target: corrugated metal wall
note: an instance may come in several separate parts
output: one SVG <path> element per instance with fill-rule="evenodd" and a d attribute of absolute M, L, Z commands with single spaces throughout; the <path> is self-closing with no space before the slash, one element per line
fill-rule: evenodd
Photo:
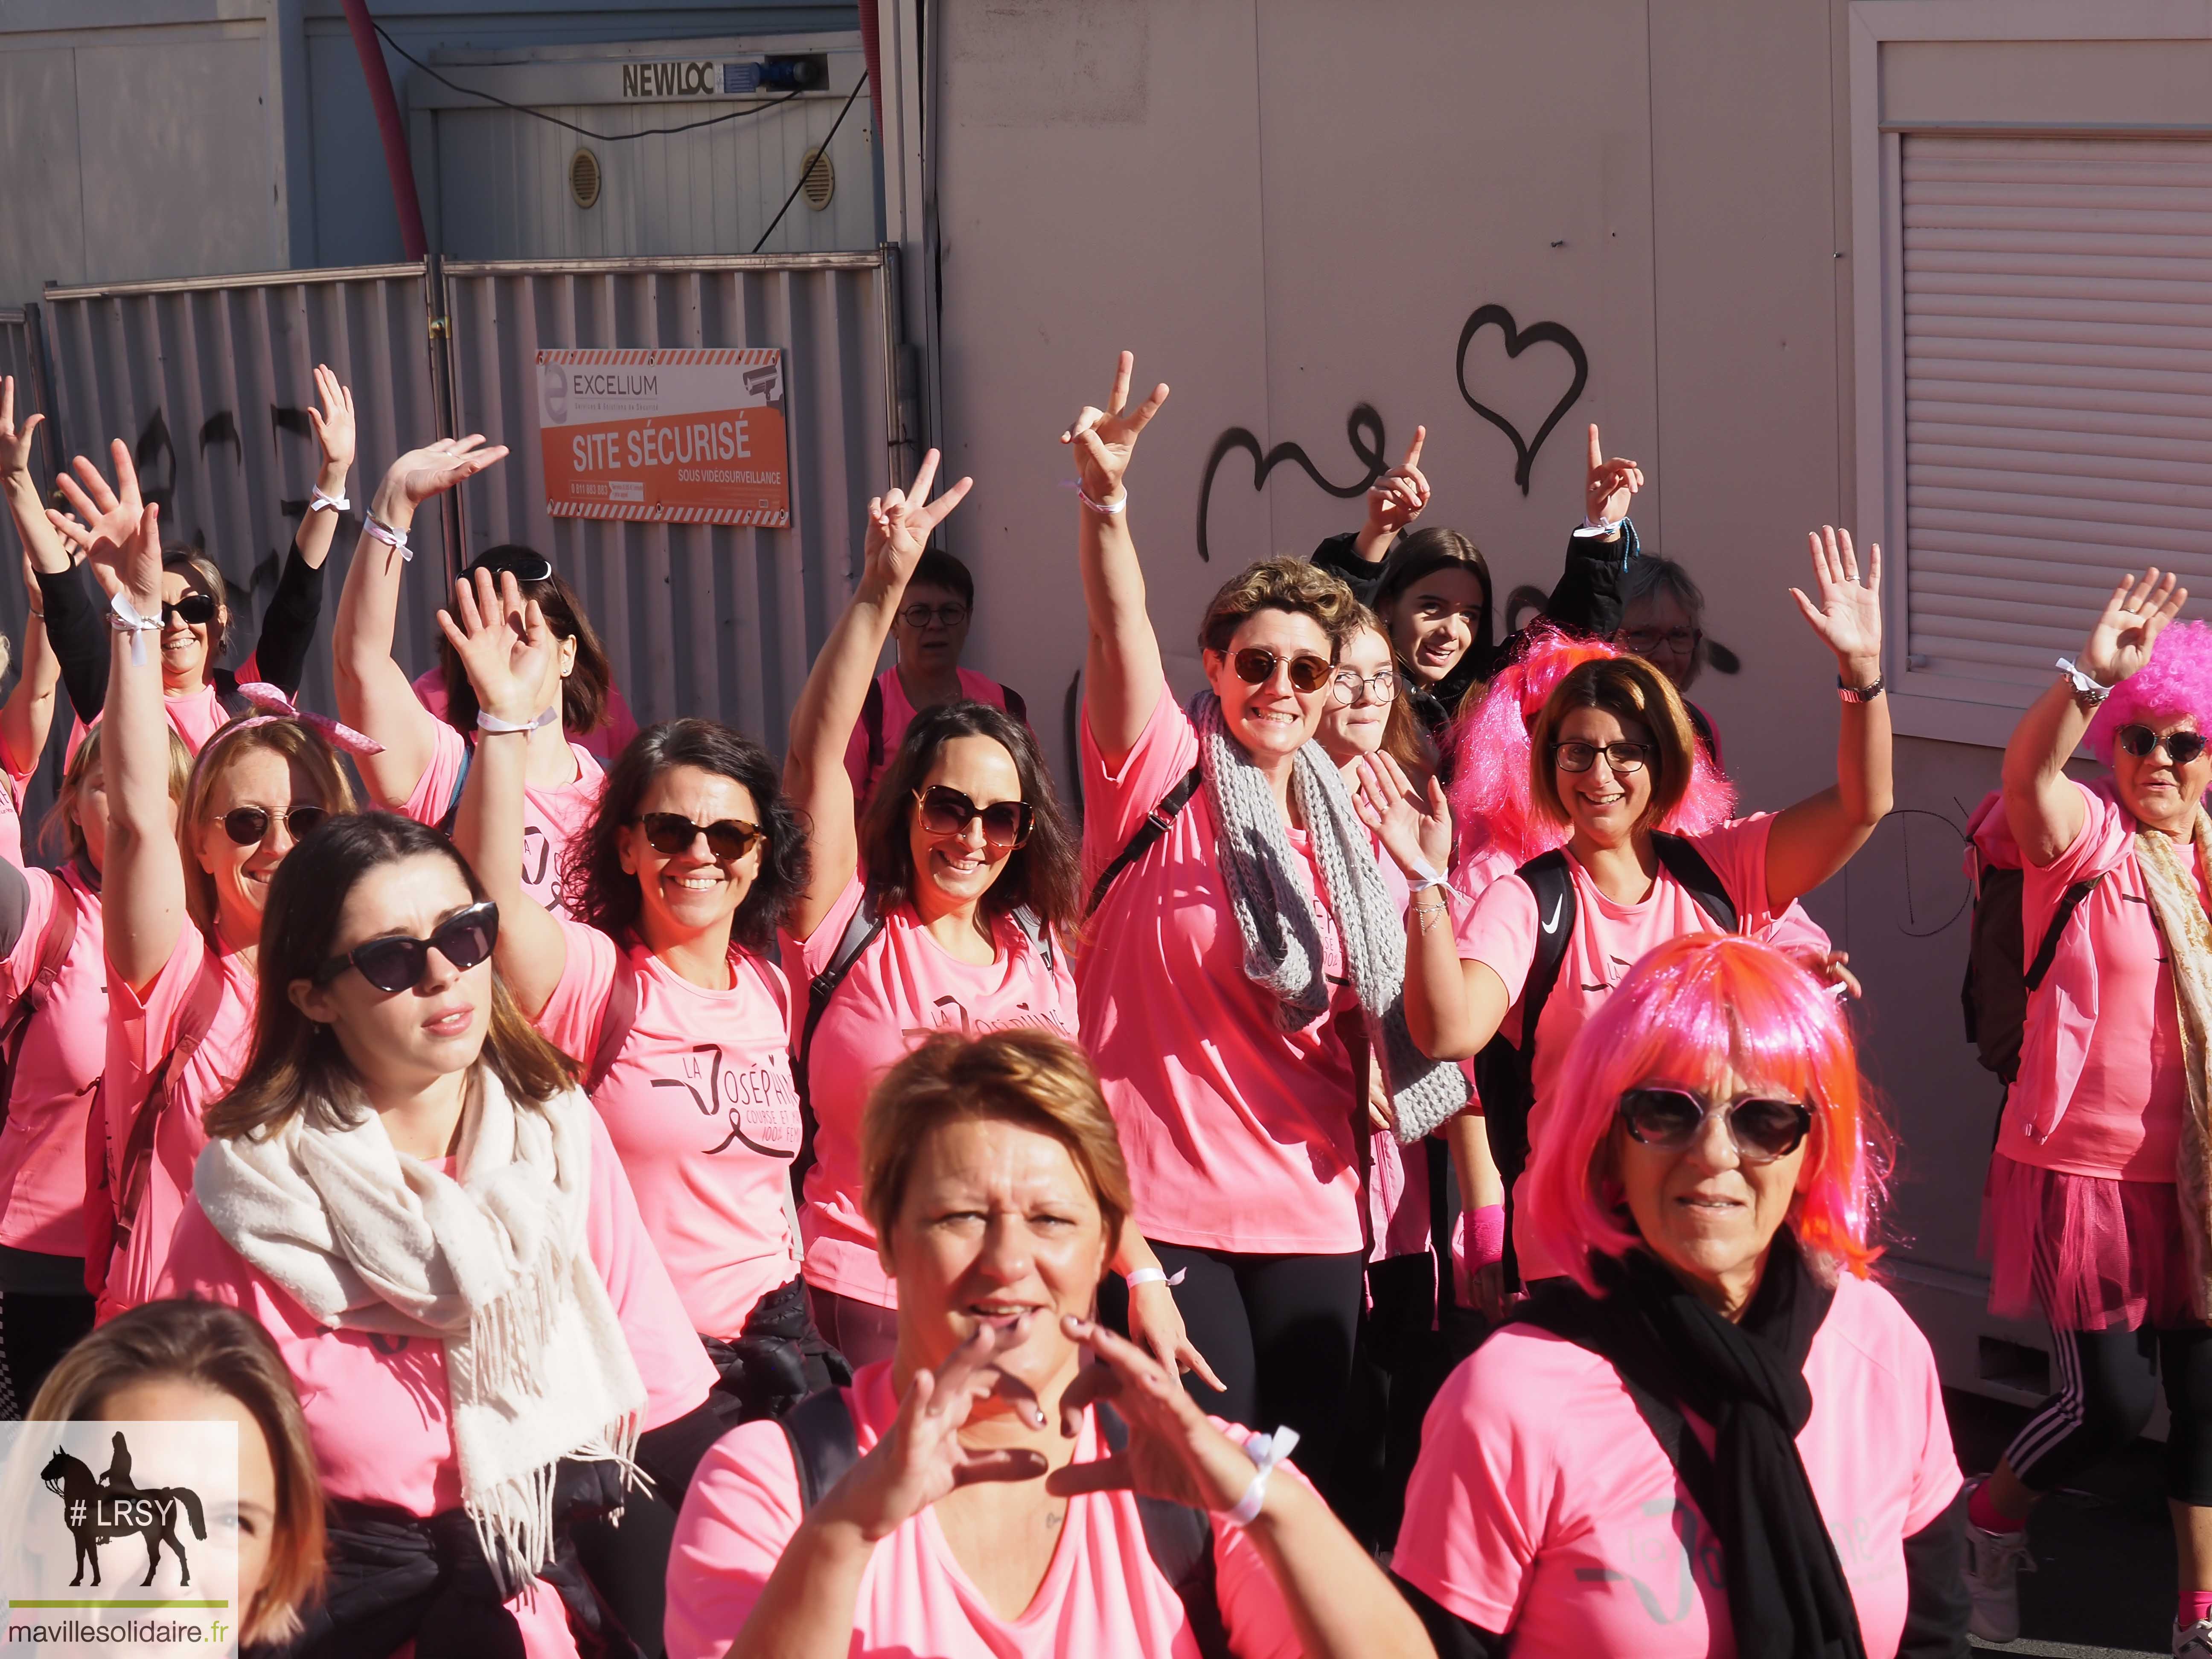
<path fill-rule="evenodd" d="M 511 445 L 510 460 L 463 488 L 467 552 L 512 540 L 542 549 L 581 593 L 613 659 L 618 679 L 641 722 L 693 713 L 717 717 L 782 750 L 790 714 L 817 644 L 851 589 L 863 549 L 865 502 L 889 475 L 908 476 L 912 421 L 902 395 L 896 252 L 646 261 L 444 264 L 459 427 Z M 538 439 L 533 354 L 541 348 L 747 347 L 779 346 L 786 352 L 793 525 L 789 531 L 556 519 L 546 514 Z"/>
<path fill-rule="evenodd" d="M 328 632 L 367 497 L 396 455 L 435 438 L 441 429 L 431 362 L 424 267 L 412 264 L 47 290 L 44 308 L 64 441 L 106 465 L 107 441 L 119 436 L 133 447 L 143 488 L 163 499 L 165 540 L 202 544 L 229 581 L 237 640 L 252 641 L 316 476 L 320 457 L 303 411 L 314 405 L 313 367 L 326 362 L 354 392 L 358 427 L 356 462 L 348 487 L 356 511 L 341 527 L 331 553 L 319 641 L 310 659 L 303 700 L 325 710 L 333 708 Z M 436 636 L 431 596 L 446 557 L 440 517 L 426 512 L 415 526 L 423 603 L 404 608 L 396 653 L 412 669 L 429 665 Z M 243 642 L 228 654 L 234 664 L 251 645 Z"/>

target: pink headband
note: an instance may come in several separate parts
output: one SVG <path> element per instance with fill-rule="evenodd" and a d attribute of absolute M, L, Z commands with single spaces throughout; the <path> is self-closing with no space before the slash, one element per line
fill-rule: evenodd
<path fill-rule="evenodd" d="M 237 723 L 240 730 L 283 719 L 296 720 L 319 732 L 333 747 L 360 757 L 382 753 L 386 745 L 330 717 L 299 708 L 279 687 L 264 682 L 240 682 L 236 688 L 240 696 L 256 708 L 267 712 Z"/>

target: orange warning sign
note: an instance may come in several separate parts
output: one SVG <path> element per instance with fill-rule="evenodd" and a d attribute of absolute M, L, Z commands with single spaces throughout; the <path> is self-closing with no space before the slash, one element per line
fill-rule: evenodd
<path fill-rule="evenodd" d="M 537 353 L 541 449 L 548 511 L 556 516 L 789 527 L 790 500 L 782 353 L 779 348 L 650 349 L 553 349 Z"/>

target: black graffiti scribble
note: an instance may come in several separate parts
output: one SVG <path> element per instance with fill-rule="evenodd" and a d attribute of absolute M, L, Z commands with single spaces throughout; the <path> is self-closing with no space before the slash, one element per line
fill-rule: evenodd
<path fill-rule="evenodd" d="M 1358 498 L 1389 469 L 1383 453 L 1386 441 L 1383 419 L 1372 406 L 1363 402 L 1354 406 L 1346 418 L 1346 433 L 1353 454 L 1367 469 L 1362 477 L 1350 485 L 1335 485 L 1324 477 L 1297 443 L 1286 441 L 1264 451 L 1257 435 L 1241 426 L 1225 429 L 1216 441 L 1202 475 L 1197 528 L 1197 548 L 1201 561 L 1210 562 L 1208 519 L 1212 488 L 1218 468 L 1231 452 L 1241 450 L 1251 455 L 1255 470 L 1254 489 L 1261 490 L 1273 471 L 1285 461 L 1295 463 L 1323 492 L 1340 500 Z"/>
<path fill-rule="evenodd" d="M 240 451 L 239 464 L 243 465 L 243 443 L 232 411 L 227 409 L 216 411 L 204 421 L 198 434 L 198 446 L 203 457 L 210 444 L 224 441 Z"/>
<path fill-rule="evenodd" d="M 1525 496 L 1529 492 L 1534 458 L 1553 430 L 1584 390 L 1589 374 L 1588 358 L 1579 340 L 1562 324 L 1547 320 L 1532 324 L 1524 329 L 1517 326 L 1510 312 L 1502 305 L 1486 303 L 1468 317 L 1459 338 L 1455 365 L 1458 385 L 1464 399 L 1475 412 L 1505 433 L 1513 443 L 1517 458 L 1514 477 Z M 1509 359 L 1516 359 L 1531 343 L 1547 343 L 1559 346 L 1568 356 L 1575 369 L 1571 384 L 1535 433 L 1533 441 L 1526 441 L 1510 421 L 1475 398 L 1467 384 L 1464 359 L 1472 339 L 1482 328 L 1494 325 L 1502 331 Z"/>
<path fill-rule="evenodd" d="M 163 410 L 157 407 L 143 426 L 134 447 L 133 459 L 140 483 L 142 500 L 159 507 L 165 520 L 171 514 L 177 483 L 177 465 L 175 453 Z M 152 477 L 152 465 L 157 457 L 166 459 L 167 477 L 157 483 Z"/>

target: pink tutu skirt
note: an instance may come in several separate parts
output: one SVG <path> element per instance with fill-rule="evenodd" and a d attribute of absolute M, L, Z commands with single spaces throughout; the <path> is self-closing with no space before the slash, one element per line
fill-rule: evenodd
<path fill-rule="evenodd" d="M 2058 1329 L 2171 1328 L 2193 1324 L 2182 1222 L 2173 1183 L 2100 1178 L 2045 1170 L 1997 1153 L 1991 1159 L 1984 1194 L 1979 1253 L 1991 1263 L 1990 1311 L 2005 1318 L 2042 1316 Z"/>

